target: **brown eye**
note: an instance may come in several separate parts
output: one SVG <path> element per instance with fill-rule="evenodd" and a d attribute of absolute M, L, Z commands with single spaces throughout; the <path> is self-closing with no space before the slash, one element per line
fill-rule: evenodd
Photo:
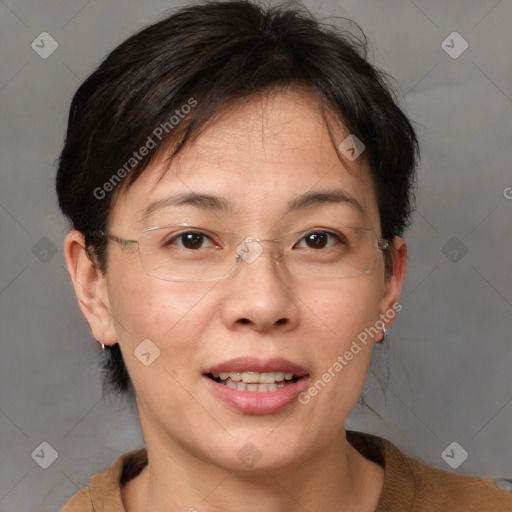
<path fill-rule="evenodd" d="M 322 249 L 330 247 L 336 243 L 341 241 L 339 237 L 333 233 L 322 231 L 314 231 L 308 233 L 302 238 L 301 242 L 305 243 L 307 248 L 312 249 Z"/>
<path fill-rule="evenodd" d="M 309 247 L 316 249 L 321 249 L 325 247 L 328 241 L 328 237 L 327 233 L 319 232 L 314 232 L 306 235 L 305 240 Z"/>
<path fill-rule="evenodd" d="M 183 232 L 171 238 L 164 243 L 165 246 L 175 245 L 182 248 L 193 250 L 201 249 L 206 241 L 210 240 L 208 236 L 200 232 L 195 232 L 190 231 L 186 232 Z"/>
<path fill-rule="evenodd" d="M 180 238 L 184 247 L 188 249 L 196 249 L 201 247 L 205 237 L 202 233 L 186 233 L 181 235 L 180 234 Z"/>

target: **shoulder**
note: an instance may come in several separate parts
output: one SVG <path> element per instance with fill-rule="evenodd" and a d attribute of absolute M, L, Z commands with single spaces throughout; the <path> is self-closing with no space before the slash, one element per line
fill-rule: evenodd
<path fill-rule="evenodd" d="M 420 462 L 410 459 L 410 466 L 416 481 L 416 500 L 420 503 L 435 505 L 442 505 L 447 511 L 508 512 L 512 512 L 512 494 L 498 487 L 497 481 L 489 478 L 479 478 L 450 472 L 431 467 Z"/>
<path fill-rule="evenodd" d="M 144 467 L 148 462 L 146 449 L 142 448 L 121 455 L 114 460 L 109 468 L 104 472 L 92 475 L 89 486 L 82 488 L 72 496 L 70 500 L 64 505 L 60 512 L 96 512 L 100 510 L 105 512 L 110 511 L 124 512 L 124 509 L 121 496 L 121 487 L 129 480 L 137 475 Z"/>
<path fill-rule="evenodd" d="M 61 512 L 94 512 L 93 505 L 91 499 L 90 491 L 89 487 L 84 487 L 77 492 L 76 492 L 60 511 Z"/>
<path fill-rule="evenodd" d="M 390 442 L 377 436 L 360 432 L 347 431 L 347 440 L 367 458 L 382 465 L 385 473 L 383 489 L 376 512 L 388 512 L 400 510 L 410 510 L 416 512 L 430 512 L 434 511 L 453 512 L 512 512 L 512 494 L 499 487 L 496 480 L 463 475 L 431 467 L 406 455 Z"/>

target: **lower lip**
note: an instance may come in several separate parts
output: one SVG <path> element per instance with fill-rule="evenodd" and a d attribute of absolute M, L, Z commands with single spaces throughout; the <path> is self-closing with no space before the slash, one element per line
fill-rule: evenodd
<path fill-rule="evenodd" d="M 294 402 L 298 402 L 298 395 L 306 389 L 309 379 L 308 377 L 302 377 L 297 381 L 275 391 L 269 392 L 257 392 L 239 391 L 218 383 L 207 376 L 203 376 L 209 389 L 213 392 L 215 396 L 236 410 L 245 414 L 260 415 L 272 414 L 280 411 L 288 407 Z"/>

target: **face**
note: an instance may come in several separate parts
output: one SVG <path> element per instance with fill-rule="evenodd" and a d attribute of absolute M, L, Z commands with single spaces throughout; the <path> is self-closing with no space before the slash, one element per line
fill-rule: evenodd
<path fill-rule="evenodd" d="M 82 307 L 95 337 L 107 344 L 119 343 L 137 395 L 137 404 L 147 447 L 166 447 L 173 457 L 194 457 L 228 469 L 242 471 L 248 457 L 259 458 L 259 469 L 283 468 L 325 452 L 343 430 L 345 421 L 360 395 L 367 373 L 374 337 L 353 345 L 364 330 L 375 325 L 397 300 L 404 273 L 405 249 L 398 241 L 393 277 L 385 279 L 383 254 L 379 251 L 374 266 L 365 274 L 344 279 L 316 280 L 293 276 L 273 260 L 274 243 L 262 243 L 263 251 L 252 263 L 242 261 L 233 274 L 219 281 L 176 282 L 157 279 L 144 272 L 136 252 L 109 241 L 106 277 L 97 276 L 94 294 L 104 307 Z M 185 224 L 234 232 L 241 235 L 270 239 L 286 232 L 343 226 L 365 227 L 381 235 L 376 193 L 369 172 L 360 161 L 342 163 L 310 93 L 284 92 L 238 104 L 217 120 L 165 170 L 163 160 L 153 164 L 132 187 L 118 196 L 110 218 L 109 233 L 127 239 L 137 239 L 144 229 L 171 224 Z M 229 208 L 214 208 L 214 204 L 170 204 L 155 209 L 141 221 L 147 206 L 176 194 L 191 192 L 222 197 Z M 257 381 L 277 379 L 276 387 L 239 391 L 212 380 L 224 371 L 237 386 L 237 373 L 248 371 Z M 289 202 L 306 193 L 336 191 L 344 193 L 345 201 L 314 201 L 298 209 L 288 210 Z M 142 364 L 139 345 L 150 354 L 151 364 Z M 294 373 L 292 380 L 281 384 L 283 373 Z M 349 134 L 340 129 L 336 135 L 340 143 Z"/>

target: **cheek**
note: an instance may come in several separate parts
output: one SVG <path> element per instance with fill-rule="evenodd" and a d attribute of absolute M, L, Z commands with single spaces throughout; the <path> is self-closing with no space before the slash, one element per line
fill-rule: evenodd
<path fill-rule="evenodd" d="M 152 407 L 160 407 L 169 400 L 177 407 L 185 406 L 190 397 L 182 388 L 191 385 L 190 380 L 195 373 L 196 354 L 200 351 L 200 343 L 216 309 L 208 306 L 206 300 L 201 300 L 207 291 L 203 286 L 202 291 L 188 283 L 165 283 L 149 277 L 138 281 L 124 282 L 117 287 L 111 305 L 113 314 L 117 320 L 116 330 L 124 361 L 139 398 L 145 403 L 153 403 Z M 157 354 L 153 361 L 146 365 L 141 357 L 149 350 L 151 359 Z M 158 349 L 146 341 L 144 346 L 140 344 L 149 339 Z"/>
<path fill-rule="evenodd" d="M 379 304 L 381 292 L 372 279 L 364 277 L 351 279 L 335 285 L 325 286 L 308 292 L 305 302 L 311 314 L 311 325 L 316 325 L 317 329 L 321 329 L 317 336 L 317 343 L 332 357 L 333 352 L 345 351 L 346 347 L 350 346 L 351 341 L 367 328 L 373 325 L 378 318 Z"/>
<path fill-rule="evenodd" d="M 204 286 L 200 289 L 192 283 L 175 283 L 158 280 L 150 277 L 143 276 L 138 279 L 119 281 L 110 297 L 111 308 L 113 317 L 116 321 L 116 328 L 120 345 L 124 349 L 133 351 L 143 340 L 150 339 L 160 348 L 162 360 L 175 361 L 194 350 L 215 309 L 205 310 L 206 301 L 201 300 L 208 291 Z"/>
<path fill-rule="evenodd" d="M 378 288 L 371 279 L 362 278 L 349 281 L 329 290 L 325 288 L 309 295 L 311 307 L 311 323 L 317 326 L 315 338 L 315 359 L 316 377 L 329 382 L 328 386 L 329 390 L 325 395 L 338 402 L 345 401 L 355 402 L 362 388 L 367 372 L 374 340 L 367 330 L 373 326 L 379 317 L 378 309 L 380 294 Z"/>
<path fill-rule="evenodd" d="M 340 424 L 344 423 L 357 402 L 363 388 L 367 374 L 373 343 L 369 336 L 366 343 L 358 342 L 358 336 L 367 328 L 373 325 L 378 318 L 378 306 L 381 291 L 375 280 L 368 275 L 360 278 L 349 279 L 335 283 L 330 283 L 308 292 L 305 311 L 309 311 L 305 320 L 314 330 L 310 331 L 314 341 L 314 349 L 311 353 L 314 363 L 314 373 L 302 402 L 309 408 L 312 419 L 322 436 L 329 437 L 337 432 Z"/>

